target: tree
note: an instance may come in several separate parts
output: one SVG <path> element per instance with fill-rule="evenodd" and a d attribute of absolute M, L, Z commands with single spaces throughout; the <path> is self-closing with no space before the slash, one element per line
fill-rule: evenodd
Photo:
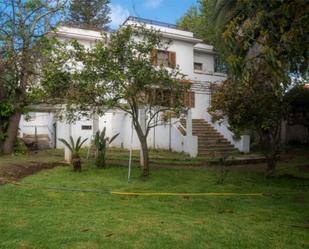
<path fill-rule="evenodd" d="M 90 1 L 86 0 L 72 0 L 69 7 L 69 14 L 67 22 L 73 25 L 78 27 L 87 28 L 107 29 L 107 24 L 111 21 L 109 16 L 110 12 L 110 8 L 108 5 L 110 2 L 110 0 L 94 0 Z"/>
<path fill-rule="evenodd" d="M 50 42 L 45 35 L 55 26 L 58 19 L 57 15 L 65 3 L 59 0 L 55 1 L 48 0 L 42 1 L 33 0 L 31 1 L 14 0 L 10 1 L 5 0 L 0 2 L 0 104 L 0 133 L 0 152 L 7 154 L 12 153 L 17 136 L 19 123 L 22 113 L 26 111 L 26 107 L 33 102 L 35 97 L 34 92 L 35 86 L 40 73 L 38 69 L 38 64 L 43 62 L 45 48 L 48 49 Z"/>
<path fill-rule="evenodd" d="M 42 85 L 47 88 L 47 92 L 55 92 L 55 87 L 62 87 L 62 92 L 65 96 L 63 102 L 72 113 L 81 112 L 103 113 L 110 108 L 118 108 L 130 114 L 133 124 L 141 145 L 142 155 L 141 165 L 143 170 L 143 176 L 149 176 L 149 160 L 147 139 L 150 129 L 160 124 L 155 121 L 164 112 L 170 110 L 181 113 L 185 108 L 183 99 L 187 86 L 178 82 L 183 78 L 174 64 L 170 64 L 170 68 L 159 66 L 154 66 L 156 48 L 167 50 L 168 44 L 159 35 L 157 31 L 140 26 L 126 26 L 114 33 L 102 37 L 92 49 L 85 49 L 81 44 L 74 42 L 70 45 L 75 49 L 68 51 L 54 50 L 58 56 L 50 57 L 51 67 L 45 67 L 45 75 Z M 64 60 L 71 61 L 63 66 L 63 57 L 71 55 Z M 76 65 L 84 65 L 76 71 Z M 55 99 L 62 97 L 58 95 Z"/>
<path fill-rule="evenodd" d="M 197 4 L 193 4 L 188 10 L 177 22 L 177 26 L 186 30 L 193 32 L 196 37 L 201 39 L 208 44 L 215 45 L 215 32 L 212 20 L 214 11 L 214 6 L 215 0 L 199 0 Z"/>
<path fill-rule="evenodd" d="M 288 106 L 284 95 L 293 83 L 291 76 L 305 81 L 308 75 L 308 43 L 303 43 L 309 35 L 308 31 L 309 19 L 306 1 L 225 1 L 217 0 L 215 6 L 215 24 L 225 44 L 225 56 L 228 63 L 229 73 L 227 81 L 221 86 L 213 97 L 212 111 L 219 114 L 220 118 L 227 118 L 233 131 L 240 131 L 244 129 L 252 129 L 264 137 L 268 167 L 266 175 L 272 175 L 275 171 L 277 158 L 280 147 L 280 128 L 282 120 L 287 116 Z"/>

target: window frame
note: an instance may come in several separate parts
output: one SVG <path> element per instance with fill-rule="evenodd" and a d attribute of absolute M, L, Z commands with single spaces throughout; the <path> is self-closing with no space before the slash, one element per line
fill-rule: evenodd
<path fill-rule="evenodd" d="M 194 71 L 203 72 L 203 63 L 199 62 L 194 62 L 193 65 Z M 197 65 L 201 66 L 201 69 L 197 69 L 196 66 Z"/>

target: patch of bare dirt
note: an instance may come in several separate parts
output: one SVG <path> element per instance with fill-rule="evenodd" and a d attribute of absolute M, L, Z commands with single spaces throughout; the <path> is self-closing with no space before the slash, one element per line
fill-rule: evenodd
<path fill-rule="evenodd" d="M 51 169 L 58 166 L 63 166 L 66 164 L 62 163 L 55 163 L 57 162 L 49 163 L 39 163 L 34 163 L 26 164 L 22 165 L 16 164 L 11 164 L 7 166 L 1 166 L 0 169 L 0 185 L 6 184 L 7 183 L 11 181 L 16 181 L 27 176 L 32 175 L 42 170 L 49 169 Z"/>

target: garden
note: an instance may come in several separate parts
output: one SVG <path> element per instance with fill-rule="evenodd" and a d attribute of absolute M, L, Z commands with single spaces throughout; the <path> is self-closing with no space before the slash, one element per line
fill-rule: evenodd
<path fill-rule="evenodd" d="M 281 155 L 276 174 L 271 178 L 265 178 L 265 163 L 224 166 L 225 173 L 223 181 L 218 181 L 222 176 L 221 166 L 208 163 L 203 158 L 191 159 L 182 154 L 165 151 L 150 151 L 151 165 L 151 177 L 146 180 L 140 176 L 141 170 L 138 165 L 138 151 L 133 151 L 132 177 L 128 182 L 128 151 L 117 149 L 107 149 L 107 159 L 106 169 L 96 168 L 94 158 L 86 159 L 87 151 L 81 150 L 82 172 L 74 172 L 72 166 L 63 162 L 63 150 L 50 150 L 24 155 L 0 157 L 0 200 L 2 204 L 0 208 L 1 237 L 0 248 L 29 248 L 33 249 L 56 248 L 211 248 L 307 248 L 309 244 L 308 236 L 309 212 L 309 156 L 305 148 L 294 148 Z M 208 195 L 189 195 L 193 193 L 208 193 Z"/>

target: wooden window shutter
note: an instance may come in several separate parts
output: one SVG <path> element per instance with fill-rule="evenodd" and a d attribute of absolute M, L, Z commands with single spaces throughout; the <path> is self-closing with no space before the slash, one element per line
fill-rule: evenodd
<path fill-rule="evenodd" d="M 169 52 L 169 66 L 173 68 L 177 67 L 176 66 L 176 52 Z"/>
<path fill-rule="evenodd" d="M 157 58 L 158 54 L 156 49 L 154 49 L 151 54 L 151 61 L 153 65 L 157 65 Z"/>
<path fill-rule="evenodd" d="M 188 91 L 185 95 L 185 106 L 189 107 L 190 108 L 194 108 L 195 106 L 195 93 L 191 91 L 189 93 Z"/>
<path fill-rule="evenodd" d="M 193 108 L 195 107 L 195 93 L 194 92 L 190 92 L 190 107 Z"/>

